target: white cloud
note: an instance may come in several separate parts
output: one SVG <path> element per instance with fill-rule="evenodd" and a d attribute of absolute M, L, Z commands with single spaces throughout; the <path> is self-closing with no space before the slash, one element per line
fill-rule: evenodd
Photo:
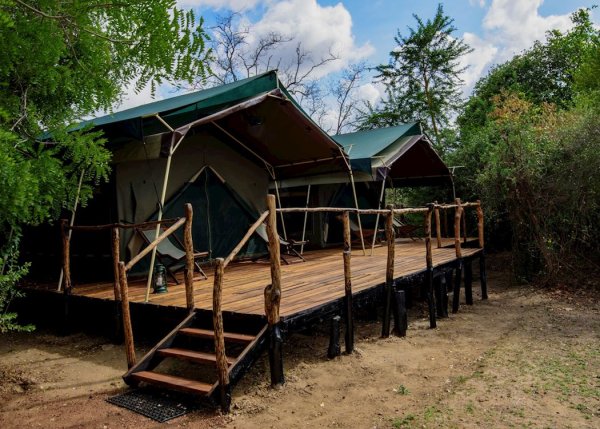
<path fill-rule="evenodd" d="M 569 15 L 559 15 L 541 16 L 538 11 L 544 0 L 493 0 L 491 5 L 483 21 L 483 27 L 486 32 L 486 38 L 500 47 L 499 57 L 500 61 L 508 59 L 517 53 L 529 47 L 537 40 L 544 40 L 546 31 L 553 29 L 564 31 L 572 26 Z"/>
<path fill-rule="evenodd" d="M 544 41 L 547 31 L 554 29 L 565 31 L 571 27 L 570 14 L 560 15 L 541 16 L 538 11 L 544 0 L 493 0 L 487 11 L 482 23 L 483 33 L 481 37 L 469 32 L 463 35 L 464 41 L 473 48 L 473 52 L 463 58 L 461 64 L 468 67 L 462 77 L 466 83 L 464 94 L 469 94 L 476 81 L 483 76 L 490 66 L 505 62 L 520 52 L 532 46 L 536 40 Z M 472 5 L 478 0 L 470 0 Z"/>
<path fill-rule="evenodd" d="M 264 0 L 178 0 L 177 4 L 180 7 L 186 8 L 207 7 L 217 10 L 222 9 L 229 9 L 238 12 L 251 9 L 264 2 Z"/>
<path fill-rule="evenodd" d="M 473 5 L 477 5 L 482 8 L 485 7 L 486 3 L 486 1 L 484 0 L 469 0 L 469 2 L 473 7 Z"/>
<path fill-rule="evenodd" d="M 352 31 L 352 17 L 342 3 L 332 6 L 320 6 L 316 0 L 284 0 L 269 5 L 260 20 L 252 25 L 252 34 L 248 41 L 257 40 L 273 31 L 287 36 L 293 36 L 295 42 L 300 42 L 302 49 L 311 54 L 312 61 L 317 62 L 331 53 L 337 56 L 339 60 L 331 62 L 316 70 L 313 77 L 318 78 L 341 69 L 351 62 L 366 58 L 374 52 L 374 48 L 368 43 L 357 47 Z M 290 63 L 295 56 L 296 43 L 287 43 L 273 55 L 282 57 L 282 64 Z"/>

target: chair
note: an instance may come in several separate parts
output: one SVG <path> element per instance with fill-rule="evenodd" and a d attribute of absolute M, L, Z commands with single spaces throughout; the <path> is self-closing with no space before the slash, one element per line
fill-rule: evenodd
<path fill-rule="evenodd" d="M 361 229 L 356 221 L 354 221 L 350 216 L 349 221 L 350 230 L 353 237 L 352 243 L 361 243 Z M 362 226 L 362 234 L 365 242 L 370 242 L 375 234 L 385 233 L 385 229 L 378 229 L 376 232 L 375 229 L 369 229 Z M 342 215 L 336 216 L 336 218 L 342 223 Z"/>
<path fill-rule="evenodd" d="M 395 232 L 397 237 L 409 238 L 413 241 L 422 240 L 421 236 L 416 238 L 414 232 L 422 228 L 422 226 L 416 225 L 408 224 L 399 219 L 395 217 L 393 223 Z"/>
<path fill-rule="evenodd" d="M 290 239 L 285 240 L 280 236 L 278 236 L 281 251 L 280 254 L 281 259 L 287 266 L 291 263 L 285 259 L 283 255 L 293 256 L 298 258 L 304 262 L 306 262 L 304 258 L 295 248 L 297 246 L 301 246 L 307 244 L 308 242 L 307 240 L 303 241 L 298 241 Z M 264 224 L 257 228 L 256 232 L 264 241 L 268 243 L 268 235 Z"/>
<path fill-rule="evenodd" d="M 166 268 L 167 272 L 173 279 L 178 286 L 180 283 L 174 273 L 185 267 L 186 252 L 182 249 L 184 246 L 176 235 L 172 234 L 164 240 L 160 242 L 156 248 L 156 254 L 159 260 Z M 136 228 L 136 231 L 148 245 L 154 241 L 156 236 L 156 231 L 155 226 L 147 229 Z M 208 256 L 209 252 L 194 252 L 193 254 L 195 267 L 204 278 L 208 279 L 207 275 L 202 269 L 196 260 Z M 171 264 L 167 263 L 167 259 L 171 260 Z M 173 243 L 174 239 L 178 246 Z M 161 230 L 165 230 L 161 226 Z"/>

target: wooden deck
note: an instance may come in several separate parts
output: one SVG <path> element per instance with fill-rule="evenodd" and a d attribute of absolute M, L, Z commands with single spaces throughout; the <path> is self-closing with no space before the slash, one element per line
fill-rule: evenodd
<path fill-rule="evenodd" d="M 314 309 L 344 297 L 344 282 L 342 252 L 340 248 L 305 252 L 306 263 L 296 258 L 286 257 L 292 263 L 288 265 L 282 264 L 282 295 L 280 313 L 283 319 Z M 243 314 L 264 315 L 264 289 L 270 282 L 270 269 L 268 261 L 233 263 L 226 268 L 224 278 L 222 304 L 223 311 Z M 381 285 L 385 280 L 387 247 L 375 247 L 373 255 L 363 256 L 362 250 L 353 247 L 352 256 L 352 284 L 353 294 Z M 395 265 L 395 278 L 406 277 L 425 271 L 425 241 L 413 241 L 406 239 L 401 239 L 396 242 Z M 181 273 L 181 285 L 169 282 L 168 293 L 150 295 L 150 303 L 163 306 L 186 307 L 185 290 Z M 193 283 L 196 308 L 210 310 L 212 306 L 213 274 L 211 268 L 206 268 L 209 279 L 200 279 Z M 106 300 L 114 300 L 112 283 L 78 284 L 75 279 L 73 295 Z M 433 268 L 456 261 L 453 239 L 444 239 L 443 246 L 453 246 L 438 248 L 433 246 Z M 146 282 L 142 279 L 129 281 L 129 298 L 131 303 L 144 303 Z M 463 258 L 470 258 L 482 250 L 477 248 L 462 248 Z"/>

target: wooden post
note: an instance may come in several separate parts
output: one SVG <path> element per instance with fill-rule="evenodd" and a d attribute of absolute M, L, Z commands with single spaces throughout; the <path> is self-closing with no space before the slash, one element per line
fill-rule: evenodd
<path fill-rule="evenodd" d="M 59 329 L 61 335 L 68 335 L 70 332 L 70 297 L 72 290 L 70 266 L 70 241 L 66 230 L 68 221 L 65 219 L 61 219 L 60 224 L 60 229 L 63 251 L 63 257 L 62 261 L 64 277 L 64 287 L 63 291 L 64 307 L 64 311 L 63 326 Z"/>
<path fill-rule="evenodd" d="M 230 408 L 231 400 L 231 391 L 229 382 L 228 367 L 225 346 L 223 321 L 221 308 L 222 292 L 222 287 L 224 271 L 224 258 L 216 258 L 213 293 L 213 321 L 214 337 L 216 364 L 220 389 L 221 408 L 224 413 L 228 413 Z M 189 204 L 186 204 L 186 219 L 188 215 L 188 208 Z"/>
<path fill-rule="evenodd" d="M 271 383 L 273 387 L 280 386 L 285 383 L 283 364 L 282 345 L 283 341 L 280 326 L 280 319 L 279 312 L 281 297 L 281 278 L 279 238 L 277 233 L 276 206 L 275 196 L 267 195 L 267 205 L 269 212 L 267 219 L 267 232 L 269 241 L 268 245 L 270 257 L 271 279 L 272 283 L 266 287 L 264 292 L 265 302 L 265 311 L 269 327 L 269 335 L 270 339 L 269 350 L 269 356 L 271 376 Z"/>
<path fill-rule="evenodd" d="M 430 323 L 430 328 L 436 328 L 436 319 L 433 286 L 433 263 L 432 256 L 431 233 L 431 220 L 434 204 L 428 204 L 428 210 L 425 216 L 424 222 L 426 253 L 426 262 L 425 283 Z"/>
<path fill-rule="evenodd" d="M 406 333 L 408 325 L 405 294 L 405 291 L 402 290 L 394 292 L 394 298 L 395 303 L 394 310 L 394 330 L 396 335 L 402 337 L 406 336 Z"/>
<path fill-rule="evenodd" d="M 461 217 L 463 213 L 463 209 L 461 205 L 461 199 L 456 197 L 455 202 L 457 206 L 455 210 L 454 229 L 454 235 L 456 258 L 462 258 L 461 243 L 460 244 L 461 233 L 460 228 L 461 230 Z"/>
<path fill-rule="evenodd" d="M 440 210 L 438 206 L 436 204 L 434 211 L 435 218 L 436 232 L 437 244 L 437 248 L 441 248 L 442 246 L 442 237 L 441 233 L 440 216 Z"/>
<path fill-rule="evenodd" d="M 121 319 L 121 306 L 120 302 L 121 298 L 120 285 L 120 271 L 119 267 L 120 257 L 120 232 L 118 226 L 111 229 L 111 236 L 112 254 L 113 264 L 114 286 L 113 284 L 115 304 L 114 305 L 115 312 L 114 316 L 115 332 L 115 336 L 114 338 L 115 342 L 120 342 L 122 334 Z"/>
<path fill-rule="evenodd" d="M 439 275 L 434 278 L 434 289 L 435 299 L 437 318 L 444 318 L 443 309 L 443 293 L 442 280 L 445 284 L 445 280 L 444 275 Z"/>
<path fill-rule="evenodd" d="M 345 334 L 345 347 L 348 354 L 352 353 L 354 348 L 354 338 L 353 303 L 351 279 L 351 235 L 350 230 L 349 215 L 348 211 L 344 211 L 342 216 L 343 224 L 343 260 L 344 268 L 345 308 L 346 329 Z"/>
<path fill-rule="evenodd" d="M 484 248 L 484 218 L 483 211 L 482 209 L 480 200 L 477 200 L 477 205 L 476 210 L 478 222 L 478 240 L 479 248 Z"/>
<path fill-rule="evenodd" d="M 487 300 L 488 298 L 487 285 L 487 279 L 485 263 L 485 252 L 486 251 L 482 250 L 479 257 L 479 262 L 480 282 L 481 288 L 482 300 Z"/>
<path fill-rule="evenodd" d="M 385 294 L 384 310 L 382 332 L 382 338 L 387 338 L 390 334 L 390 328 L 392 292 L 394 288 L 394 270 L 395 248 L 395 234 L 393 226 L 394 214 L 392 205 L 388 205 L 389 212 L 386 216 L 385 228 L 387 244 L 387 260 L 386 271 Z"/>
<path fill-rule="evenodd" d="M 461 281 L 463 264 L 462 257 L 462 252 L 460 240 L 461 218 L 463 210 L 460 198 L 456 198 L 455 203 L 457 206 L 455 210 L 454 229 L 455 250 L 457 261 L 456 271 L 453 288 L 453 297 L 452 312 L 454 313 L 458 312 L 460 301 L 460 285 Z"/>
<path fill-rule="evenodd" d="M 462 219 L 462 227 L 463 239 L 463 243 L 467 244 L 467 233 L 466 214 L 463 208 Z"/>
<path fill-rule="evenodd" d="M 194 255 L 192 233 L 193 210 L 191 203 L 186 203 L 184 207 L 185 212 L 184 239 L 184 244 L 186 255 L 186 266 L 184 275 L 186 294 L 186 304 L 187 308 L 190 312 L 193 311 L 195 306 L 194 299 L 193 272 L 194 274 Z"/>
<path fill-rule="evenodd" d="M 330 332 L 330 338 L 328 350 L 327 355 L 329 359 L 333 359 L 341 354 L 340 339 L 340 322 L 341 318 L 338 314 L 331 319 Z"/>
<path fill-rule="evenodd" d="M 465 262 L 464 269 L 464 277 L 465 299 L 467 305 L 473 305 L 472 286 L 472 259 L 468 257 Z"/>
<path fill-rule="evenodd" d="M 445 237 L 449 237 L 448 230 L 448 211 L 449 210 L 445 209 L 443 211 L 443 236 Z"/>
<path fill-rule="evenodd" d="M 67 219 L 61 219 L 60 223 L 62 244 L 63 248 L 63 261 L 64 283 L 64 295 L 70 295 L 72 291 L 71 275 L 70 266 L 70 241 L 68 237 L 67 230 L 67 226 L 68 222 Z"/>
<path fill-rule="evenodd" d="M 130 312 L 130 309 L 128 297 L 128 292 L 127 273 L 124 262 L 119 262 L 119 275 L 121 298 L 123 325 L 125 348 L 128 366 L 129 370 L 136 364 L 136 359 L 133 335 Z"/>

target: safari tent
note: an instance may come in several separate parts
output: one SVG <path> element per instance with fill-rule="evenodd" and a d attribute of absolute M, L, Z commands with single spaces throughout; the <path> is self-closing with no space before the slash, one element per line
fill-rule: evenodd
<path fill-rule="evenodd" d="M 451 185 L 452 177 L 450 172 L 435 150 L 419 122 L 404 124 L 397 126 L 357 132 L 333 136 L 334 140 L 343 147 L 350 160 L 359 207 L 364 209 L 381 208 L 385 206 L 385 189 L 391 187 L 414 186 L 438 186 Z M 354 207 L 353 188 L 348 179 L 348 175 L 333 171 L 325 174 L 281 180 L 278 186 L 284 189 L 282 193 L 285 205 L 308 204 L 312 206 L 329 207 Z M 296 235 L 303 236 L 313 243 L 322 246 L 340 241 L 341 235 L 339 222 L 331 214 L 316 214 L 305 223 L 303 219 L 290 220 L 290 230 L 294 230 Z M 361 216 L 364 230 L 377 229 L 379 221 L 378 216 Z"/>

